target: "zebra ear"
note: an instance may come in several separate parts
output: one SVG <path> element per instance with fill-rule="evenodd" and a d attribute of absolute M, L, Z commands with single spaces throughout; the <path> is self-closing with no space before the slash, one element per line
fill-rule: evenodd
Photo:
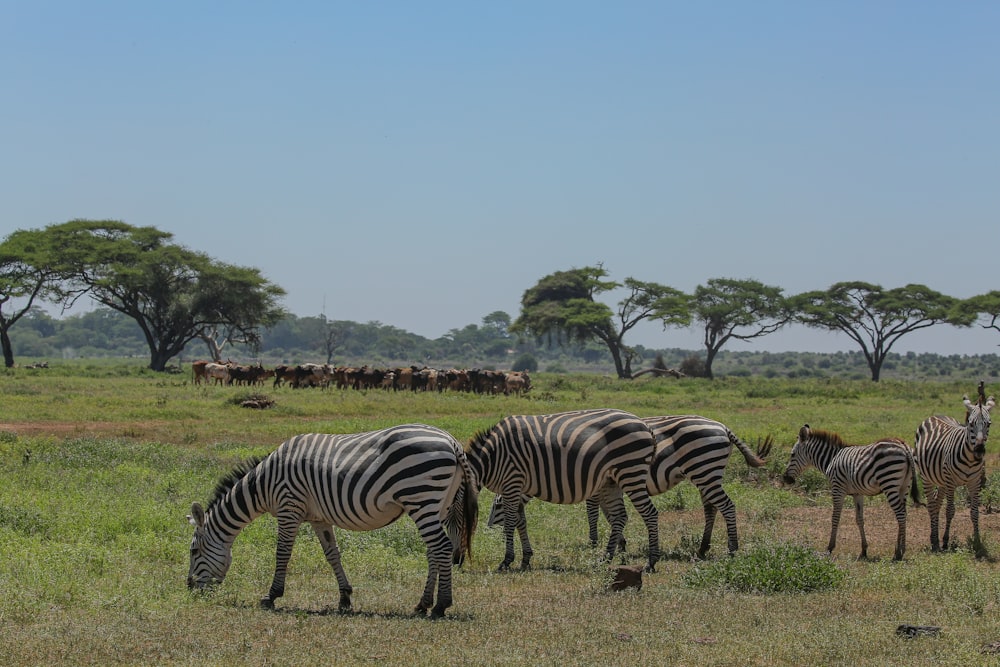
<path fill-rule="evenodd" d="M 808 438 L 810 432 L 810 428 L 808 424 L 806 424 L 799 430 L 799 439 L 804 440 Z"/>
<path fill-rule="evenodd" d="M 990 410 L 995 404 L 995 400 L 994 396 L 990 396 L 986 401 L 985 406 L 987 410 Z"/>
<path fill-rule="evenodd" d="M 203 510 L 199 503 L 196 502 L 192 504 L 191 513 L 187 518 L 190 524 L 196 528 L 204 527 L 205 515 Z"/>
<path fill-rule="evenodd" d="M 972 405 L 972 404 L 970 400 L 967 395 L 963 397 L 963 403 L 966 407 L 967 409 L 971 409 Z"/>

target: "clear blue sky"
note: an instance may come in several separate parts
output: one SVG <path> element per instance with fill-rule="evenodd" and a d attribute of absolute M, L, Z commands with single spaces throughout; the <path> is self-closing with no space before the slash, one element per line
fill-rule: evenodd
<path fill-rule="evenodd" d="M 229 263 L 256 267 L 288 292 L 284 305 L 296 315 L 387 323 L 434 339 L 500 309 L 516 317 L 524 290 L 554 271 L 602 263 L 615 280 L 633 277 L 690 291 L 712 277 L 753 278 L 792 294 L 859 279 L 891 288 L 913 282 L 962 299 L 995 289 L 1000 158 L 1000 3 L 990 2 L 412 2 L 39 2 L 0 3 L 0 212 L 0 235 L 77 218 L 114 219 L 171 232 L 175 241 Z M 903 338 L 895 351 L 977 354 L 997 352 L 1000 333 L 942 326 Z M 734 350 L 856 350 L 848 338 L 795 327 Z M 699 333 L 650 325 L 626 339 L 646 346 L 701 348 Z"/>

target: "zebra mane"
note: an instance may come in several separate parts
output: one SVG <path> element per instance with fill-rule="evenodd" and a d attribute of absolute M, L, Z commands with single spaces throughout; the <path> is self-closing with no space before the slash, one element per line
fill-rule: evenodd
<path fill-rule="evenodd" d="M 495 427 L 495 425 L 492 427 L 482 429 L 474 434 L 469 441 L 469 448 L 476 446 L 481 446 L 484 444 L 488 437 Z"/>
<path fill-rule="evenodd" d="M 212 510 L 238 482 L 254 470 L 264 458 L 255 456 L 247 459 L 240 463 L 218 481 L 211 498 L 206 509 L 206 514 Z"/>
<path fill-rule="evenodd" d="M 812 437 L 821 440 L 830 445 L 837 448 L 842 448 L 846 446 L 846 444 L 840 435 L 834 432 L 821 429 L 810 429 L 810 436 Z"/>

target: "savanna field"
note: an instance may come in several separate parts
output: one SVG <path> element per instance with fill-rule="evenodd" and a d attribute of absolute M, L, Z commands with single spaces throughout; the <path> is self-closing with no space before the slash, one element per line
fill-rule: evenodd
<path fill-rule="evenodd" d="M 833 557 L 824 554 L 830 528 L 829 486 L 815 469 L 789 488 L 779 482 L 799 426 L 829 429 L 858 445 L 891 435 L 911 443 L 921 420 L 936 413 L 963 419 L 962 395 L 974 398 L 978 381 L 907 382 L 858 380 L 641 378 L 630 382 L 592 375 L 534 374 L 531 394 L 523 397 L 372 391 L 194 386 L 186 375 L 156 374 L 128 364 L 74 362 L 45 369 L 13 369 L 0 376 L 0 663 L 14 665 L 242 665 L 373 664 L 410 665 L 1000 665 L 1000 571 L 1000 480 L 996 443 L 986 446 L 990 486 L 984 491 L 980 521 L 985 553 L 973 553 L 968 508 L 961 492 L 952 533 L 958 547 L 944 553 L 930 552 L 927 509 L 909 507 L 906 558 L 892 562 L 896 524 L 883 496 L 867 499 L 865 516 L 870 558 L 863 562 L 851 502 L 847 501 Z M 338 585 L 311 528 L 303 525 L 291 559 L 285 593 L 271 612 L 257 606 L 273 577 L 277 521 L 267 515 L 250 524 L 235 541 L 232 566 L 223 584 L 207 592 L 190 592 L 185 585 L 192 530 L 186 519 L 194 500 L 205 505 L 219 479 L 246 457 L 266 455 L 291 435 L 307 432 L 355 433 L 414 421 L 439 426 L 464 442 L 503 417 L 599 407 L 621 408 L 640 415 L 699 414 L 723 422 L 752 446 L 769 434 L 776 440 L 765 468 L 750 470 L 737 452 L 728 461 L 726 489 L 738 509 L 740 552 L 728 558 L 724 522 L 717 518 L 711 553 L 704 562 L 695 559 L 704 519 L 698 491 L 687 481 L 656 498 L 663 558 L 638 591 L 610 592 L 610 568 L 588 544 L 585 508 L 532 502 L 525 511 L 535 553 L 532 571 L 496 572 L 503 555 L 502 532 L 484 525 L 493 494 L 483 490 L 473 556 L 454 575 L 454 603 L 442 621 L 412 616 L 428 570 L 423 545 L 410 518 L 369 533 L 338 532 L 344 566 L 354 588 L 353 612 L 337 612 Z M 630 505 L 626 554 L 614 563 L 643 564 L 646 530 Z M 901 624 L 940 627 L 937 635 L 899 638 L 895 630 Z M 275 401 L 270 409 L 250 410 L 239 404 L 255 392 Z"/>

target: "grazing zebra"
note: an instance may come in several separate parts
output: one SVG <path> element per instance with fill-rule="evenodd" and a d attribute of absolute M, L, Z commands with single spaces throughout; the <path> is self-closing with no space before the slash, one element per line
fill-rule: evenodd
<path fill-rule="evenodd" d="M 653 571 L 660 554 L 656 510 L 650 501 L 645 482 L 655 443 L 647 426 L 634 414 L 612 409 L 595 409 L 544 415 L 511 416 L 473 437 L 467 450 L 469 462 L 477 477 L 477 488 L 485 486 L 502 497 L 506 550 L 499 569 L 507 570 L 514 559 L 514 532 L 516 527 L 522 546 L 522 569 L 529 569 L 533 553 L 527 533 L 523 504 L 526 496 L 564 505 L 583 502 L 608 483 L 627 494 L 645 522 L 649 537 L 648 571 Z M 610 518 L 612 526 L 608 549 L 609 558 L 615 554 L 626 520 L 625 508 L 623 502 Z"/>
<path fill-rule="evenodd" d="M 243 528 L 265 512 L 277 517 L 278 531 L 275 575 L 267 596 L 261 600 L 261 607 L 273 608 L 275 600 L 283 595 L 288 562 L 301 522 L 310 522 L 336 575 L 340 592 L 340 610 L 350 610 L 352 589 L 342 566 L 333 526 L 361 532 L 383 527 L 407 513 L 414 521 L 427 548 L 428 576 L 425 589 L 415 611 L 441 617 L 452 602 L 452 563 L 470 550 L 478 509 L 472 474 L 461 445 L 447 432 L 427 425 L 407 424 L 363 434 L 300 434 L 285 442 L 263 460 L 257 459 L 237 468 L 220 482 L 206 510 L 195 502 L 188 519 L 195 528 L 191 549 L 188 586 L 201 588 L 223 580 L 230 565 L 232 544 Z M 432 607 L 437 582 L 437 603 Z"/>
<path fill-rule="evenodd" d="M 985 398 L 981 392 L 975 405 L 965 396 L 963 402 L 967 411 L 965 424 L 960 424 L 954 419 L 944 416 L 929 417 L 917 428 L 915 440 L 915 459 L 927 492 L 927 505 L 930 518 L 932 551 L 948 548 L 951 523 L 955 513 L 955 489 L 962 486 L 967 486 L 969 511 L 973 527 L 973 541 L 977 550 L 981 544 L 979 528 L 979 497 L 984 475 L 984 457 L 990 424 L 990 411 L 995 403 L 994 397 Z M 944 533 L 940 547 L 938 541 L 939 515 L 943 497 L 947 499 Z"/>
<path fill-rule="evenodd" d="M 680 415 L 643 418 L 643 422 L 651 429 L 657 444 L 651 463 L 647 489 L 650 495 L 662 494 L 686 479 L 698 488 L 703 504 L 706 525 L 697 557 L 704 558 L 709 550 L 717 512 L 721 512 L 726 522 L 729 554 L 738 551 L 738 542 L 735 506 L 722 486 L 726 466 L 734 445 L 741 451 L 749 467 L 762 467 L 773 443 L 769 435 L 760 445 L 756 454 L 726 426 L 719 422 L 698 415 Z M 604 489 L 596 496 L 587 499 L 587 507 L 590 542 L 596 546 L 598 538 L 598 519 L 599 509 L 608 517 L 614 511 L 610 504 L 622 502 L 620 490 L 613 487 Z M 494 502 L 488 521 L 488 527 L 500 523 L 499 498 Z"/>
<path fill-rule="evenodd" d="M 864 497 L 884 493 L 897 519 L 898 531 L 894 560 L 902 560 L 905 550 L 906 496 L 908 488 L 915 504 L 920 504 L 914 457 L 909 447 L 901 439 L 887 438 L 865 446 L 847 446 L 838 434 L 804 426 L 800 430 L 783 477 L 785 484 L 792 484 L 800 473 L 812 465 L 821 470 L 830 481 L 833 506 L 831 533 L 827 551 L 832 553 L 834 549 L 845 495 L 851 495 L 854 500 L 856 518 L 861 540 L 861 559 L 867 558 L 867 541 L 864 528 Z"/>

